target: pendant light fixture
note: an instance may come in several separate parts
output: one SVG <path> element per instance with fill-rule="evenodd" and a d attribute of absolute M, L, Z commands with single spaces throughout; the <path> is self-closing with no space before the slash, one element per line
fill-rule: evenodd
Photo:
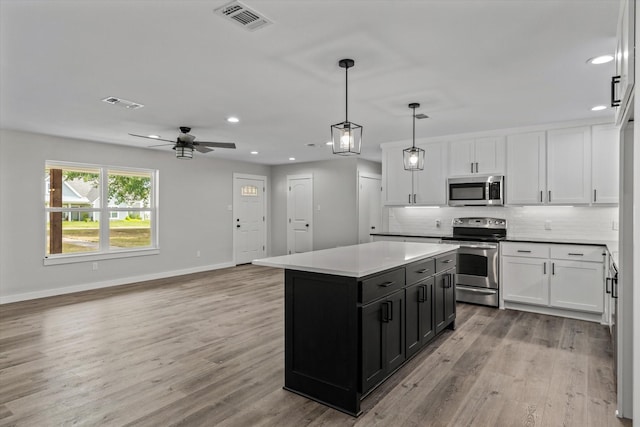
<path fill-rule="evenodd" d="M 403 155 L 404 169 L 408 171 L 412 171 L 423 170 L 424 166 L 425 150 L 415 146 L 415 122 L 416 118 L 415 109 L 421 105 L 418 103 L 411 103 L 407 106 L 413 110 L 413 142 L 412 147 L 403 150 Z"/>
<path fill-rule="evenodd" d="M 347 155 L 360 154 L 361 148 L 362 133 L 363 127 L 354 123 L 348 121 L 348 69 L 354 66 L 354 59 L 341 59 L 338 64 L 340 67 L 345 69 L 345 121 L 331 126 L 332 149 L 334 154 L 343 155 Z"/>

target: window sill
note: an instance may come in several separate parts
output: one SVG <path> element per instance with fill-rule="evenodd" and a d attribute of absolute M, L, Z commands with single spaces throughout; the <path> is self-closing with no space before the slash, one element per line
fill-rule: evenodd
<path fill-rule="evenodd" d="M 160 253 L 160 250 L 155 248 L 150 248 L 148 249 L 141 249 L 104 253 L 81 254 L 65 255 L 60 255 L 52 257 L 45 257 L 42 264 L 46 266 L 51 265 L 55 265 L 75 263 L 88 262 L 131 257 L 141 256 L 156 255 Z"/>

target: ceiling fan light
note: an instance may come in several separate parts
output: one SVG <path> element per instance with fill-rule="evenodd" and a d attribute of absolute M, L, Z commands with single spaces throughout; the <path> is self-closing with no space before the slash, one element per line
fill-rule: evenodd
<path fill-rule="evenodd" d="M 193 157 L 193 146 L 183 145 L 176 145 L 175 149 L 176 153 L 176 158 L 181 159 L 192 159 Z"/>

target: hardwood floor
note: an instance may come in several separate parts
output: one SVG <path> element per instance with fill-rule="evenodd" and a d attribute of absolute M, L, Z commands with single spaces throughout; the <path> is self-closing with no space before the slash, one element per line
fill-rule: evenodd
<path fill-rule="evenodd" d="M 322 426 L 631 426 L 615 418 L 615 391 L 612 367 L 612 350 L 607 328 L 597 324 L 542 315 L 458 304 L 457 331 L 447 331 L 362 402 L 364 413 L 357 419 L 283 390 L 283 274 L 281 270 L 247 265 L 228 269 L 0 306 L 0 426 L 114 425 L 157 426 Z"/>

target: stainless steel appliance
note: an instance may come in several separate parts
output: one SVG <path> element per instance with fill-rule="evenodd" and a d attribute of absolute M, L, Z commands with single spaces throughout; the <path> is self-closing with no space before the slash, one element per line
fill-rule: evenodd
<path fill-rule="evenodd" d="M 499 241 L 506 238 L 507 226 L 506 220 L 501 218 L 488 218 L 469 217 L 453 219 L 453 234 L 442 239 L 459 245 L 457 264 L 456 285 L 456 300 L 460 301 L 498 307 L 500 290 L 499 281 Z"/>
<path fill-rule="evenodd" d="M 448 178 L 448 202 L 449 206 L 500 206 L 504 204 L 504 176 L 500 175 L 486 175 L 482 176 L 475 176 L 459 178 Z"/>

